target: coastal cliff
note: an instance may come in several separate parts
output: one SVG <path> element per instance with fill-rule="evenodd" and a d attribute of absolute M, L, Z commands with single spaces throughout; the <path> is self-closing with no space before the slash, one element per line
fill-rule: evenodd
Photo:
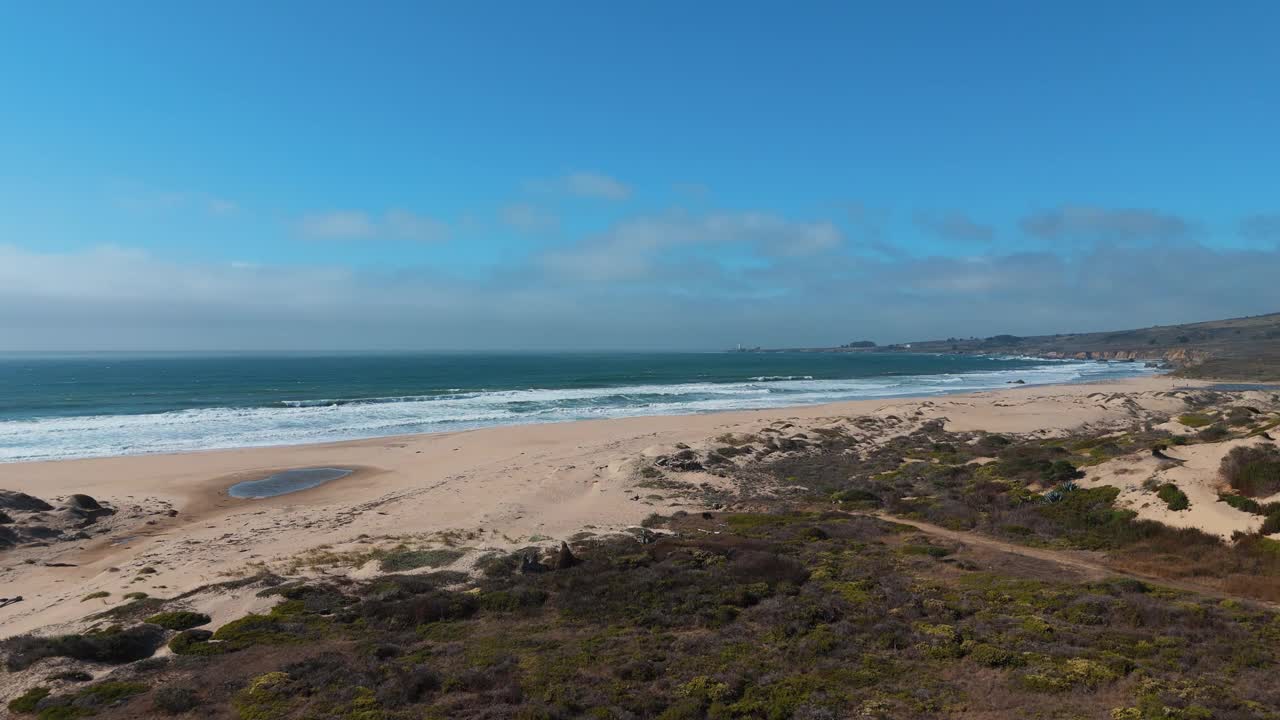
<path fill-rule="evenodd" d="M 1118 361 L 1159 361 L 1175 367 L 1184 367 L 1203 363 L 1212 357 L 1212 352 L 1181 348 L 1162 351 L 1136 350 L 1116 350 L 1094 351 L 1089 350 L 1072 352 L 1049 351 L 1035 355 L 1049 359 L 1105 360 Z"/>

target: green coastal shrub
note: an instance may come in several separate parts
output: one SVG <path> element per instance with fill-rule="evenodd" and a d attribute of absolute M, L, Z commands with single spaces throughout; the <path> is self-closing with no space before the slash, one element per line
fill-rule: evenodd
<path fill-rule="evenodd" d="M 92 706 L 108 705 L 128 697 L 146 692 L 149 686 L 135 682 L 107 681 L 92 685 L 81 690 L 75 695 L 86 704 Z"/>
<path fill-rule="evenodd" d="M 64 704 L 62 705 L 51 705 L 41 710 L 37 716 L 38 720 L 76 720 L 91 714 L 88 710 Z"/>
<path fill-rule="evenodd" d="M 272 615 L 250 614 L 221 626 L 213 634 L 212 639 L 240 648 L 256 645 L 273 645 L 294 642 L 300 639 L 298 634 L 294 632 L 278 618 Z"/>
<path fill-rule="evenodd" d="M 909 555 L 925 555 L 937 559 L 944 558 L 951 554 L 951 550 L 941 547 L 930 545 L 923 545 L 910 544 L 902 546 L 900 551 L 904 554 Z"/>
<path fill-rule="evenodd" d="M 1219 493 L 1219 500 L 1225 502 L 1232 507 L 1238 510 L 1255 514 L 1263 514 L 1261 504 L 1251 498 L 1232 493 Z"/>
<path fill-rule="evenodd" d="M 1220 423 L 1215 423 L 1199 431 L 1196 436 L 1200 440 L 1207 442 L 1216 442 L 1225 439 L 1231 435 L 1227 427 Z"/>
<path fill-rule="evenodd" d="M 1185 493 L 1178 488 L 1175 484 L 1167 483 L 1158 488 L 1157 495 L 1160 499 L 1166 503 L 1170 510 L 1179 511 L 1189 508 L 1189 500 Z"/>
<path fill-rule="evenodd" d="M 1200 428 L 1209 426 L 1214 422 L 1214 418 L 1208 415 L 1201 413 L 1189 413 L 1183 415 L 1178 418 L 1178 422 L 1185 426 L 1193 428 Z"/>
<path fill-rule="evenodd" d="M 1259 530 L 1260 534 L 1267 535 L 1280 533 L 1280 510 L 1267 515 Z"/>
<path fill-rule="evenodd" d="M 50 689 L 45 687 L 35 687 L 30 689 L 20 696 L 10 701 L 7 706 L 11 712 L 20 714 L 33 713 L 36 711 L 38 703 L 51 694 Z"/>
<path fill-rule="evenodd" d="M 9 708 L 13 713 L 36 714 L 37 720 L 69 720 L 95 715 L 99 709 L 118 704 L 136 695 L 146 692 L 150 688 L 145 684 L 136 682 L 104 681 L 84 688 L 69 695 L 52 695 L 48 688 L 36 687 L 9 703 Z"/>
<path fill-rule="evenodd" d="M 1022 677 L 1022 684 L 1026 689 L 1041 692 L 1057 693 L 1077 688 L 1092 688 L 1118 679 L 1119 674 L 1102 663 L 1084 658 L 1073 658 L 1037 672 L 1028 674 Z"/>
<path fill-rule="evenodd" d="M 380 566 L 384 572 L 400 572 L 425 567 L 437 568 L 450 564 L 460 558 L 464 553 L 458 550 L 450 549 L 431 549 L 427 550 L 405 550 L 393 551 L 381 559 Z"/>
<path fill-rule="evenodd" d="M 844 505 L 849 505 L 860 508 L 876 508 L 882 506 L 883 502 L 879 496 L 869 491 L 855 488 L 851 488 L 838 491 L 832 494 L 832 500 L 837 503 Z"/>
<path fill-rule="evenodd" d="M 208 656 L 237 651 L 253 646 L 266 645 L 280 645 L 298 643 L 317 633 L 330 622 L 327 618 L 309 614 L 306 600 L 288 600 L 275 606 L 266 615 L 252 613 L 224 624 L 213 632 L 198 628 L 184 629 L 170 640 L 169 647 L 175 654 Z"/>
<path fill-rule="evenodd" d="M 193 689 L 185 686 L 166 686 L 158 689 L 154 695 L 153 702 L 157 710 L 172 715 L 186 712 L 196 707 L 201 703 L 199 697 Z"/>
<path fill-rule="evenodd" d="M 977 643 L 968 650 L 968 657 L 982 665 L 989 667 L 1008 667 L 1022 664 L 1021 658 L 1017 654 L 1003 648 L 984 643 Z"/>
<path fill-rule="evenodd" d="M 1072 463 L 1066 460 L 1055 460 L 1048 465 L 1042 472 L 1042 477 L 1045 483 L 1052 485 L 1057 485 L 1086 477 L 1085 473 L 1081 471 Z"/>
<path fill-rule="evenodd" d="M 532 608 L 539 607 L 544 604 L 548 596 L 546 592 L 539 589 L 523 587 L 519 587 L 509 590 L 500 590 L 482 593 L 478 596 L 480 608 L 497 612 L 509 612 L 524 608 Z"/>
<path fill-rule="evenodd" d="M 176 655 L 215 655 L 229 650 L 230 646 L 219 643 L 209 643 L 213 633 L 207 630 L 191 629 L 177 633 L 170 641 L 168 647 Z"/>
<path fill-rule="evenodd" d="M 1232 488 L 1242 495 L 1253 497 L 1265 497 L 1280 492 L 1280 451 L 1273 446 L 1239 447 L 1232 449 L 1223 459 L 1220 466 L 1220 475 Z"/>
<path fill-rule="evenodd" d="M 163 641 L 163 630 L 153 625 L 139 625 L 126 629 L 116 626 L 83 634 L 46 637 L 31 635 L 22 635 L 7 639 L 1 645 L 7 656 L 6 665 L 11 672 L 21 670 L 42 659 L 50 657 L 69 657 L 74 659 L 115 664 L 132 662 L 150 657 Z"/>
<path fill-rule="evenodd" d="M 1238 426 L 1247 425 L 1252 422 L 1254 415 L 1258 412 L 1255 408 L 1243 407 L 1233 407 L 1228 412 L 1226 418 L 1227 423 L 1233 426 Z"/>
<path fill-rule="evenodd" d="M 187 611 L 171 611 L 150 616 L 143 621 L 171 630 L 185 630 L 207 624 L 212 621 L 210 616 L 202 613 Z"/>
<path fill-rule="evenodd" d="M 254 678 L 245 689 L 241 690 L 233 699 L 233 706 L 242 720 L 268 720 L 282 716 L 289 706 L 290 694 L 287 689 L 290 679 L 288 672 L 272 671 Z"/>

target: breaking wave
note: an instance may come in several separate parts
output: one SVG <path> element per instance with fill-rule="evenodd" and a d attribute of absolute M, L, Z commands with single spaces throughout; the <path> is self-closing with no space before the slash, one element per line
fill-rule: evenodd
<path fill-rule="evenodd" d="M 1087 362 L 1047 362 L 1036 367 L 925 375 L 892 375 L 846 379 L 815 379 L 810 376 L 758 376 L 742 382 L 698 382 L 595 388 L 501 390 L 497 391 L 452 389 L 440 393 L 383 397 L 284 400 L 262 407 L 212 407 L 146 414 L 51 417 L 0 421 L 0 461 L 9 462 L 325 442 L 413 433 L 452 431 L 499 425 L 769 408 L 871 398 L 925 396 L 1001 388 L 1018 379 L 1030 386 L 1082 382 L 1150 372 L 1138 366 Z"/>

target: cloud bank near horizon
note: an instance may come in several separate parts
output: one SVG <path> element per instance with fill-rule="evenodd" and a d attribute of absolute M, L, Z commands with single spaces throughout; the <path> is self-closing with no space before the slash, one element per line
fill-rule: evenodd
<path fill-rule="evenodd" d="M 0 350 L 571 349 L 715 349 L 740 343 L 770 346 L 828 345 L 864 338 L 886 343 L 954 336 L 1045 333 L 1116 329 L 1263 313 L 1280 309 L 1280 246 L 1235 247 L 1210 244 L 1195 222 L 1162 211 L 1065 206 L 1026 215 L 1018 224 L 1028 243 L 994 245 L 1009 233 L 961 211 L 920 211 L 911 221 L 955 246 L 949 253 L 910 252 L 893 244 L 881 212 L 851 205 L 845 218 L 795 218 L 765 211 L 685 210 L 627 214 L 598 230 L 531 247 L 529 254 L 469 274 L 428 262 L 389 270 L 340 264 L 271 264 L 180 260 L 114 244 L 61 253 L 0 244 Z M 302 216 L 293 226 L 298 234 L 313 240 L 405 240 L 436 244 L 449 242 L 449 223 L 402 209 L 380 212 L 342 211 Z M 561 235 L 558 213 L 529 200 L 503 205 L 493 222 L 516 230 Z M 625 183 L 595 177 L 553 183 L 564 193 L 612 203 L 626 201 Z M 1240 230 L 1270 241 L 1274 216 L 1263 213 L 1241 220 Z"/>

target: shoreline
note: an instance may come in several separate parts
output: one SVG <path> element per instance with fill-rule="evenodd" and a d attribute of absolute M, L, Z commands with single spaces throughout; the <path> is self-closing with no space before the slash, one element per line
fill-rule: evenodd
<path fill-rule="evenodd" d="M 80 492 L 115 506 L 118 514 L 83 540 L 5 550 L 0 582 L 26 601 L 0 610 L 0 636 L 73 622 L 90 610 L 79 599 L 91 591 L 109 592 L 113 598 L 135 590 L 163 597 L 297 559 L 318 548 L 330 553 L 366 550 L 377 543 L 434 542 L 444 536 L 461 537 L 478 552 L 566 539 L 586 529 L 599 534 L 624 531 L 651 513 L 706 509 L 689 495 L 645 486 L 639 464 L 688 445 L 709 447 L 726 434 L 758 432 L 766 426 L 812 428 L 870 415 L 886 423 L 868 439 L 875 442 L 939 419 L 950 429 L 1051 435 L 1081 426 L 1132 421 L 1127 402 L 1136 397 L 1159 412 L 1183 406 L 1167 392 L 1209 384 L 1156 376 L 1110 380 L 1103 383 L 1011 387 L 968 394 L 854 401 L 773 409 L 621 418 L 491 427 L 459 432 L 407 435 L 316 444 L 0 464 L 0 487 L 51 500 Z M 299 492 L 254 500 L 230 498 L 225 491 L 234 483 L 291 468 L 328 466 L 358 468 L 352 475 Z M 715 487 L 728 481 L 709 472 L 682 473 L 681 481 Z M 246 598 L 229 598 L 227 607 L 242 612 Z M 215 602 L 200 608 L 218 617 L 225 610 Z"/>
<path fill-rule="evenodd" d="M 931 392 L 912 392 L 846 399 L 840 399 L 746 408 L 726 408 L 707 410 L 678 410 L 648 414 L 623 414 L 593 418 L 578 418 L 518 421 L 430 431 L 364 436 L 303 442 L 284 441 L 279 443 L 251 445 L 230 445 L 209 448 L 148 450 L 110 454 L 70 455 L 59 457 L 0 459 L 0 466 L 108 459 L 116 458 L 198 454 L 245 450 L 272 449 L 368 442 L 432 435 L 448 435 L 504 428 L 658 417 L 683 417 L 741 413 L 778 412 L 869 402 L 898 402 L 1025 389 L 1097 385 L 1155 378 L 1173 378 L 1169 375 L 1158 372 L 1138 372 L 1129 375 L 1099 378 L 1079 377 L 1061 382 L 1023 383 L 1019 380 L 987 388 L 951 390 L 942 389 Z M 113 418 L 161 417 L 175 411 L 157 413 L 110 415 L 87 415 L 83 418 Z M 12 420 L 17 423 L 74 419 L 60 416 Z M 245 408 L 200 408 L 204 410 L 263 410 L 257 406 Z"/>
<path fill-rule="evenodd" d="M 1164 388 L 1168 391 L 1198 389 L 1224 384 L 1209 380 L 1178 378 L 1168 374 L 1149 374 L 1086 381 L 1036 384 L 1013 384 L 990 389 L 888 396 L 758 408 L 726 409 L 681 413 L 666 413 L 499 424 L 434 432 L 416 432 L 301 443 L 287 443 L 275 445 L 252 445 L 176 451 L 164 451 L 28 460 L 0 461 L 0 484 L 5 480 L 5 469 L 13 466 L 28 467 L 59 463 L 94 462 L 164 457 L 195 457 L 229 453 L 353 447 L 392 441 L 403 441 L 424 438 L 444 438 L 467 434 L 535 427 L 564 427 L 598 423 L 611 423 L 660 419 L 698 418 L 724 416 L 747 416 L 774 413 L 795 413 L 806 416 L 825 409 L 836 415 L 872 403 L 898 403 L 983 396 L 1008 392 L 1025 392 L 1058 388 L 1101 387 L 1139 383 L 1149 380 L 1166 380 L 1182 384 Z M 290 469 L 281 467 L 268 469 L 267 473 Z"/>

